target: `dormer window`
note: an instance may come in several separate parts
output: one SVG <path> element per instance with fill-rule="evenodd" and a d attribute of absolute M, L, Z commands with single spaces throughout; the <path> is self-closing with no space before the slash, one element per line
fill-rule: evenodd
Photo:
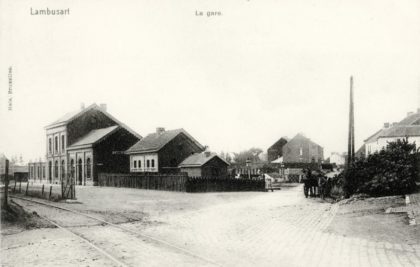
<path fill-rule="evenodd" d="M 137 167 L 137 162 L 138 161 L 134 160 L 134 169 L 138 168 Z"/>

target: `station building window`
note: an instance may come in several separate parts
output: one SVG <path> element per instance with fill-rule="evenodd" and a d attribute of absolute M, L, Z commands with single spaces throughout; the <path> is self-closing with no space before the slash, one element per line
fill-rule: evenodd
<path fill-rule="evenodd" d="M 65 147 L 65 137 L 63 134 L 61 137 L 61 148 L 64 153 Z"/>
<path fill-rule="evenodd" d="M 91 162 L 90 158 L 87 158 L 86 163 L 86 177 L 89 178 L 91 177 Z"/>
<path fill-rule="evenodd" d="M 54 139 L 54 145 L 55 147 L 54 148 L 56 153 L 58 153 L 59 148 L 58 143 L 58 139 L 57 135 Z"/>
<path fill-rule="evenodd" d="M 58 169 L 59 165 L 58 167 L 58 161 L 55 161 L 54 166 L 54 177 L 57 178 L 58 178 Z"/>

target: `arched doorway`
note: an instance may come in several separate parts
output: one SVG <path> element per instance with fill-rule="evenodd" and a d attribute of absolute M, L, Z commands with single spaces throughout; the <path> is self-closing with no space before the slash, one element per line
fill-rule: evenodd
<path fill-rule="evenodd" d="M 83 177 L 83 168 L 82 159 L 79 159 L 78 164 L 78 177 L 79 185 L 82 185 Z"/>

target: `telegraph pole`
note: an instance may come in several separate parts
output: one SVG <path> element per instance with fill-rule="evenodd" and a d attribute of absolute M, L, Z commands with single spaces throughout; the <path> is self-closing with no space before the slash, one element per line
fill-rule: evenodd
<path fill-rule="evenodd" d="M 350 96 L 349 117 L 349 121 L 348 142 L 348 151 L 347 168 L 351 165 L 354 160 L 355 156 L 355 148 L 354 144 L 355 140 L 354 133 L 354 113 L 353 92 L 353 76 L 351 76 L 350 79 Z"/>

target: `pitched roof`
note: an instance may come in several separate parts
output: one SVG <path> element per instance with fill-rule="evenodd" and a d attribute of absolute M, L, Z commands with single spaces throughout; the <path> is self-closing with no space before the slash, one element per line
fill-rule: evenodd
<path fill-rule="evenodd" d="M 269 150 L 273 148 L 273 147 L 281 143 L 281 142 L 285 142 L 284 143 L 283 145 L 288 142 L 289 142 L 289 138 L 285 136 L 284 136 L 279 139 L 272 145 L 267 149 Z"/>
<path fill-rule="evenodd" d="M 212 159 L 216 157 L 223 161 L 224 162 L 228 165 L 231 165 L 215 153 L 211 153 L 211 154 L 207 156 L 205 152 L 202 153 L 195 153 L 186 158 L 186 159 L 179 164 L 179 167 L 197 167 L 202 166 Z"/>
<path fill-rule="evenodd" d="M 380 130 L 376 132 L 372 135 L 370 136 L 365 140 L 363 141 L 367 143 L 373 142 L 377 140 L 384 129 L 380 129 Z"/>
<path fill-rule="evenodd" d="M 419 123 L 420 117 L 420 113 L 415 113 L 413 114 L 408 116 L 399 122 L 398 125 L 419 125 L 420 121 Z"/>
<path fill-rule="evenodd" d="M 50 124 L 45 127 L 46 129 L 54 127 L 61 125 L 64 125 L 68 123 L 74 119 L 82 115 L 88 111 L 94 109 L 96 109 L 102 112 L 117 124 L 125 129 L 135 136 L 140 139 L 143 137 L 137 133 L 126 125 L 118 120 L 113 116 L 106 111 L 101 108 L 95 103 L 94 103 L 89 106 L 83 109 L 79 109 L 79 110 L 67 113 L 63 116 L 57 120 Z"/>
<path fill-rule="evenodd" d="M 309 144 L 318 146 L 319 148 L 323 149 L 323 147 L 311 140 L 311 139 L 300 133 L 299 133 L 296 135 L 284 145 L 284 147 L 288 147 L 291 143 L 295 142 L 300 139 L 304 140 L 309 143 Z"/>
<path fill-rule="evenodd" d="M 416 136 L 420 136 L 420 126 L 416 125 L 398 125 L 393 127 L 383 130 L 385 131 L 382 131 L 379 137 L 379 138 L 386 137 L 401 137 Z"/>
<path fill-rule="evenodd" d="M 390 126 L 389 128 L 383 128 L 378 131 L 368 138 L 363 142 L 368 143 L 373 142 L 380 138 L 395 137 L 419 136 L 420 136 L 420 113 L 415 113 L 408 116 L 399 122 Z"/>
<path fill-rule="evenodd" d="M 58 126 L 59 125 L 64 124 L 81 115 L 89 110 L 93 109 L 94 108 L 99 108 L 99 106 L 95 103 L 83 109 L 80 109 L 75 111 L 69 112 L 64 115 L 55 121 L 47 125 L 45 128 L 49 128 L 54 126 Z"/>
<path fill-rule="evenodd" d="M 161 149 L 172 140 L 177 136 L 182 133 L 192 140 L 199 148 L 204 149 L 204 147 L 199 143 L 183 129 L 166 130 L 161 133 L 154 133 L 150 134 L 143 138 L 131 147 L 125 152 L 130 153 L 136 153 L 155 152 Z"/>
<path fill-rule="evenodd" d="M 67 148 L 68 150 L 75 149 L 82 147 L 90 146 L 96 143 L 115 131 L 119 128 L 121 128 L 117 125 L 109 127 L 98 129 L 93 130 L 88 133 L 79 139 L 73 144 L 69 147 Z"/>

